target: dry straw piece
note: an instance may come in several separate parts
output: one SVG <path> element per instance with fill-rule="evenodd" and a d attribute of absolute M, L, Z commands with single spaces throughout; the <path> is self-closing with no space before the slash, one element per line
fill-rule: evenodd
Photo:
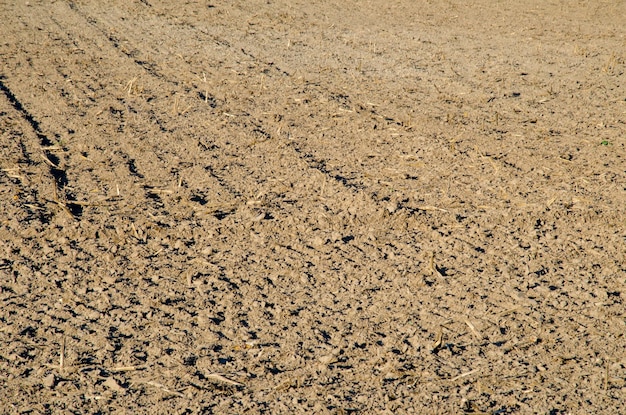
<path fill-rule="evenodd" d="M 65 353 L 66 341 L 65 336 L 63 336 L 61 344 L 60 354 L 59 361 L 59 369 L 60 373 L 63 373 L 64 369 L 65 361 Z"/>
<path fill-rule="evenodd" d="M 219 382 L 217 383 L 222 383 L 234 386 L 240 387 L 244 386 L 244 384 L 231 380 L 217 373 L 212 373 L 206 376 L 207 379 L 213 380 Z"/>
<path fill-rule="evenodd" d="M 185 395 L 177 391 L 169 389 L 164 385 L 160 383 L 153 381 L 145 381 L 141 383 L 143 383 L 157 388 L 161 390 L 166 393 L 180 397 L 185 397 Z"/>
<path fill-rule="evenodd" d="M 480 334 L 473 324 L 467 319 L 464 320 L 465 323 L 469 328 L 475 337 L 479 340 L 484 340 L 485 338 L 485 336 Z"/>

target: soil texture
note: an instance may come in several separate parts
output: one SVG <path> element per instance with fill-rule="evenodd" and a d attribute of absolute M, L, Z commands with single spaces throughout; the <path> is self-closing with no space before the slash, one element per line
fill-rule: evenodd
<path fill-rule="evenodd" d="M 298 413 L 323 414 L 609 414 L 626 413 L 626 1 L 401 0 L 385 1 L 222 0 L 173 2 L 161 0 L 2 1 L 0 23 L 0 413 L 14 414 L 191 414 Z"/>

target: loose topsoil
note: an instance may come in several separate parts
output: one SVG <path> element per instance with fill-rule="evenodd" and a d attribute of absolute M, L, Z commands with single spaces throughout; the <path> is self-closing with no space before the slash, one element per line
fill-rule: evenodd
<path fill-rule="evenodd" d="M 0 18 L 0 414 L 363 413 L 616 414 L 626 411 L 626 1 L 388 0 L 76 1 L 3 1 Z"/>

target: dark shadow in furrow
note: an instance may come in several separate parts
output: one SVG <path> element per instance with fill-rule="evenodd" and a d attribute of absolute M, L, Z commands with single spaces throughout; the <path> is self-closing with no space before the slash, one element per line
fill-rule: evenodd
<path fill-rule="evenodd" d="M 25 109 L 23 105 L 11 90 L 3 81 L 7 78 L 0 74 L 0 92 L 1 90 L 15 110 L 18 111 L 31 127 L 40 141 L 41 146 L 45 147 L 52 146 L 53 142 L 42 132 L 38 121 Z M 66 172 L 64 170 L 57 167 L 60 160 L 54 155 L 44 150 L 43 154 L 52 165 L 49 170 L 55 181 L 57 191 L 62 192 L 68 183 Z M 64 192 L 66 202 L 56 201 L 64 204 L 74 217 L 79 217 L 82 213 L 82 206 L 71 202 L 75 199 L 70 195 Z"/>
<path fill-rule="evenodd" d="M 334 172 L 329 168 L 327 166 L 327 160 L 319 159 L 294 144 L 292 147 L 295 153 L 306 162 L 309 168 L 317 170 L 323 174 L 339 183 L 345 188 L 355 193 L 363 192 L 364 194 L 378 206 L 379 206 L 382 201 L 388 200 L 388 198 L 381 198 L 377 196 L 376 192 L 364 185 L 355 183 L 353 180 L 342 175 Z M 423 209 L 411 208 L 403 204 L 409 199 L 403 201 L 401 207 L 411 215 L 418 216 L 423 216 L 425 213 Z"/>
<path fill-rule="evenodd" d="M 341 184 L 345 187 L 355 192 L 365 190 L 365 187 L 351 182 L 349 178 L 345 177 L 340 174 L 337 174 L 331 171 L 327 166 L 325 160 L 321 160 L 316 158 L 311 154 L 305 152 L 297 146 L 293 145 L 292 147 L 297 155 L 301 158 L 305 160 L 309 167 L 317 170 Z"/>
<path fill-rule="evenodd" d="M 284 76 L 291 76 L 288 72 L 282 69 L 277 66 L 272 62 L 263 62 L 267 65 L 271 67 L 277 71 L 280 74 Z M 255 61 L 260 63 L 264 61 L 261 61 L 261 60 L 251 53 L 246 51 L 245 49 L 241 48 L 241 52 L 246 56 L 250 57 L 251 58 Z"/>
<path fill-rule="evenodd" d="M 231 186 L 217 174 L 211 166 L 206 166 L 205 169 L 209 174 L 210 176 L 214 178 L 221 187 L 225 189 L 233 195 L 238 199 L 242 199 L 241 193 L 236 190 Z M 222 220 L 231 214 L 235 212 L 235 208 L 231 209 L 220 209 L 213 213 L 213 216 L 217 218 L 218 220 Z"/>
<path fill-rule="evenodd" d="M 8 87 L 4 84 L 3 80 L 7 77 L 0 75 L 0 89 L 5 95 L 11 104 L 22 116 L 29 124 L 35 132 L 40 141 L 42 146 L 50 146 L 54 144 L 46 135 L 42 133 L 39 124 L 39 122 L 35 120 L 31 114 L 24 108 L 22 104 Z"/>

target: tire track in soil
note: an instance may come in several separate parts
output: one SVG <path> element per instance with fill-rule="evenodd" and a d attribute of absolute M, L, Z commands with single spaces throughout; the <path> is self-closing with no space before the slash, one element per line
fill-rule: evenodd
<path fill-rule="evenodd" d="M 91 355 L 94 350 L 98 350 L 102 342 L 100 338 L 89 335 L 83 331 L 81 334 L 71 337 L 74 341 L 79 343 L 80 346 L 73 344 L 74 348 L 80 350 L 82 349 L 87 356 Z M 105 303 L 96 302 L 94 306 L 95 310 L 91 307 L 87 307 L 89 311 L 84 314 L 89 315 L 101 315 L 107 315 L 115 311 L 120 305 L 120 301 L 122 304 L 129 300 L 120 300 L 119 296 L 119 295 L 111 297 L 115 303 L 108 305 L 105 301 Z M 112 318 L 102 318 L 97 321 L 99 322 L 86 325 L 90 331 L 106 332 L 106 330 L 99 330 L 103 325 L 105 329 L 108 324 L 113 324 L 124 331 L 128 330 L 123 323 L 121 325 L 116 319 L 115 315 L 113 314 Z M 36 327 L 40 325 L 44 327 L 48 327 L 48 330 L 57 330 L 68 333 L 72 333 L 76 330 L 63 324 L 61 329 L 57 324 L 50 324 L 50 322 L 46 320 L 42 321 L 33 321 L 34 326 Z M 33 304 L 37 304 L 49 302 L 49 301 L 45 296 L 41 296 L 34 294 L 39 291 L 31 291 L 33 294 L 30 299 Z M 129 167 L 128 170 L 131 174 L 134 174 L 139 177 L 141 174 L 131 167 L 132 159 L 128 158 L 124 153 L 121 153 L 121 157 Z M 100 364 L 107 364 L 103 363 L 109 360 L 105 349 L 102 353 L 98 352 L 96 356 L 88 358 L 97 361 L 104 362 Z M 118 266 L 124 264 L 114 264 L 113 257 L 109 254 L 105 254 L 103 260 L 108 262 L 109 260 L 113 273 Z M 113 345 L 111 350 L 116 351 L 119 347 L 119 337 L 117 336 L 112 336 L 111 338 Z M 97 287 L 100 285 L 98 280 L 99 276 L 95 275 L 95 281 L 91 280 L 86 282 L 88 287 Z M 59 345 L 50 344 L 46 349 L 42 350 L 42 354 L 45 356 L 46 352 L 50 352 Z M 115 283 L 119 278 L 119 277 L 111 279 L 110 277 L 104 277 L 104 280 L 109 284 Z M 94 264 L 94 269 L 102 269 L 102 263 L 96 260 Z M 72 305 L 78 305 L 78 308 L 85 308 L 85 305 L 79 302 Z M 89 379 L 84 379 L 84 375 L 80 381 L 85 381 L 92 384 L 93 380 Z M 63 284 L 64 279 L 57 279 L 57 284 Z M 46 256 L 41 257 L 42 261 L 50 261 Z M 133 267 L 130 266 L 129 275 L 133 275 Z M 154 343 L 156 344 L 163 343 L 155 339 Z M 119 232 L 119 221 L 115 221 L 117 226 Z M 62 261 L 64 259 L 62 255 L 58 261 Z M 137 261 L 139 264 L 139 270 L 142 261 Z M 79 292 L 85 289 L 78 287 Z M 78 240 L 85 242 L 83 237 Z M 130 229 L 124 229 L 125 234 Z M 95 323 L 98 327 L 96 328 L 92 327 Z M 104 233 L 106 229 L 102 229 L 101 232 Z M 83 260 L 89 260 L 86 258 L 79 258 Z M 132 300 L 132 295 L 131 293 L 130 300 Z M 87 339 L 91 339 L 91 343 Z M 157 349 L 157 354 L 160 354 Z M 106 242 L 102 245 L 106 245 Z M 51 356 L 54 353 L 50 353 Z"/>
<path fill-rule="evenodd" d="M 54 41 L 61 39 L 60 47 L 68 43 L 83 53 L 88 50 L 89 58 L 78 62 L 87 68 L 86 72 L 101 73 L 101 77 L 93 76 L 90 82 L 85 85 L 74 85 L 73 93 L 79 95 L 82 99 L 67 93 L 61 89 L 58 95 L 51 93 L 49 102 L 56 102 L 55 108 L 65 114 L 72 114 L 76 108 L 83 115 L 87 115 L 82 129 L 92 127 L 94 122 L 99 129 L 88 132 L 95 137 L 86 147 L 77 136 L 76 142 L 79 148 L 74 148 L 70 155 L 65 157 L 65 164 L 71 163 L 75 167 L 83 167 L 70 174 L 75 177 L 94 172 L 93 164 L 106 163 L 116 170 L 115 180 L 110 177 L 94 178 L 93 185 L 106 191 L 104 202 L 110 202 L 112 197 L 118 203 L 123 200 L 114 197 L 120 194 L 115 181 L 122 185 L 127 197 L 132 195 L 128 190 L 138 184 L 146 188 L 146 192 L 158 203 L 158 197 L 153 190 L 155 186 L 142 180 L 143 176 L 135 164 L 135 159 L 152 159 L 150 149 L 158 156 L 158 148 L 154 146 L 145 150 L 145 145 L 137 144 L 125 145 L 129 136 L 139 135 L 139 140 L 144 141 L 144 136 L 155 135 L 154 128 L 146 128 L 144 123 L 139 130 L 130 128 L 128 119 L 137 113 L 136 104 L 140 109 L 142 103 L 133 102 L 132 97 L 125 96 L 115 83 L 102 84 L 112 77 L 122 84 L 123 75 L 128 69 L 122 65 L 117 67 L 113 64 L 102 65 L 92 48 L 97 38 L 93 33 L 72 34 L 84 21 L 74 19 L 71 26 L 64 27 L 53 15 L 42 17 L 44 23 L 47 18 L 52 24 L 33 22 L 32 26 L 56 27 L 60 28 L 59 34 L 52 36 Z M 41 64 L 32 68 L 35 73 L 47 74 L 46 78 L 59 79 L 59 74 L 51 73 L 48 62 L 37 62 L 35 53 L 25 53 L 34 57 L 28 60 L 31 66 Z M 72 136 L 65 138 L 59 130 L 59 125 L 50 126 L 56 139 L 61 141 L 72 141 Z M 71 17 L 64 5 L 56 5 L 56 13 L 64 18 Z M 38 107 L 37 111 L 41 118 L 50 118 L 50 107 Z M 114 141 L 115 147 L 111 149 L 99 144 L 101 136 Z M 65 62 L 65 72 L 83 71 L 70 62 Z M 81 191 L 83 197 L 93 192 L 94 188 Z M 164 122 L 156 118 L 156 124 L 163 130 Z M 61 79 L 69 80 L 69 77 L 61 72 Z M 75 186 L 67 186 L 67 176 L 62 181 L 69 189 Z M 65 102 L 68 107 L 59 107 L 60 102 Z M 130 200 L 126 207 L 132 207 L 134 201 Z M 99 159 L 94 161 L 93 153 L 97 153 Z M 172 131 L 162 131 L 159 137 Z M 34 13 L 29 19 L 37 19 Z M 85 34 L 91 34 L 91 38 L 85 38 Z M 59 95 L 65 101 L 58 101 Z M 85 205 L 92 205 L 88 199 Z M 77 108 L 75 101 L 81 102 Z M 155 118 L 154 113 L 150 113 L 151 118 Z M 110 96 L 118 98 L 111 101 Z M 153 97 L 147 96 L 147 102 Z M 69 149 L 63 148 L 65 154 Z M 24 47 L 30 43 L 24 42 Z M 74 122 L 70 116 L 70 123 Z M 161 138 L 162 143 L 167 140 Z M 67 157 L 74 157 L 71 161 Z M 126 133 L 125 128 L 131 131 Z"/>
<path fill-rule="evenodd" d="M 43 95 L 50 99 L 42 101 L 49 103 L 53 101 L 54 105 L 48 106 L 33 105 L 32 100 L 28 98 L 30 94 L 22 86 L 29 83 L 21 82 L 18 77 L 12 77 L 11 82 L 16 83 L 21 90 L 11 93 L 15 96 L 20 96 L 31 102 L 24 104 L 20 103 L 21 108 L 30 107 L 28 111 L 24 109 L 31 119 L 38 118 L 44 122 L 35 121 L 34 127 L 42 140 L 42 146 L 54 146 L 62 155 L 62 160 L 55 155 L 50 162 L 56 165 L 62 163 L 64 167 L 56 172 L 58 185 L 68 189 L 74 187 L 68 182 L 67 169 L 69 162 L 67 154 L 68 148 L 62 144 L 67 138 L 64 126 L 49 123 L 45 121 L 54 119 L 50 109 L 56 109 L 57 113 L 66 114 L 71 114 L 78 110 L 82 113 L 82 108 L 76 106 L 76 101 L 81 102 L 80 98 L 73 97 L 62 85 L 68 82 L 63 83 L 59 79 L 69 80 L 69 74 L 76 66 L 59 70 L 48 62 L 39 62 L 37 50 L 28 51 L 30 47 L 35 48 L 40 47 L 39 41 L 46 41 L 39 39 L 35 41 L 28 39 L 21 43 L 20 48 L 22 53 L 13 57 L 13 63 L 17 68 L 25 64 L 40 77 L 35 80 L 46 79 L 49 86 L 53 85 L 51 89 L 34 82 L 30 82 L 36 91 L 43 91 Z M 66 33 L 56 20 L 50 15 L 38 20 L 39 16 L 35 13 L 27 17 L 22 16 L 22 24 L 31 25 L 35 27 L 60 27 L 60 33 L 56 34 L 47 33 L 52 44 L 61 45 L 59 56 L 63 56 L 69 43 L 76 48 L 77 42 L 63 38 Z M 86 97 L 98 87 L 88 86 L 88 91 L 80 91 L 82 98 Z M 38 127 L 45 124 L 47 132 L 45 133 Z M 20 61 L 24 56 L 28 57 L 24 63 Z M 74 132 L 73 128 L 69 127 L 70 134 Z M 80 208 L 81 204 L 75 204 L 74 207 Z M 16 12 L 15 17 L 20 16 L 20 12 Z M 30 115 L 29 110 L 37 116 Z M 61 86 L 55 89 L 55 85 Z M 78 92 L 75 88 L 72 92 Z M 93 102 L 93 98 L 87 101 Z"/>
<path fill-rule="evenodd" d="M 7 101 L 13 108 L 26 122 L 40 143 L 33 145 L 28 144 L 23 141 L 21 143 L 21 152 L 24 159 L 19 162 L 33 165 L 40 163 L 32 159 L 30 155 L 38 151 L 48 167 L 48 173 L 52 178 L 54 183 L 52 199 L 38 200 L 36 204 L 38 208 L 43 209 L 47 202 L 55 203 L 70 216 L 79 218 L 82 212 L 82 207 L 78 204 L 74 203 L 74 196 L 66 190 L 68 183 L 66 172 L 60 165 L 60 159 L 52 152 L 59 149 L 41 130 L 39 126 L 39 122 L 27 111 L 19 100 L 10 89 L 5 85 L 3 76 L 0 76 L 0 90 L 4 95 Z M 37 199 L 40 199 L 41 192 L 37 191 L 33 196 Z M 35 150 L 35 146 L 39 146 L 39 151 Z M 43 216 L 40 216 L 40 220 L 45 220 Z"/>

